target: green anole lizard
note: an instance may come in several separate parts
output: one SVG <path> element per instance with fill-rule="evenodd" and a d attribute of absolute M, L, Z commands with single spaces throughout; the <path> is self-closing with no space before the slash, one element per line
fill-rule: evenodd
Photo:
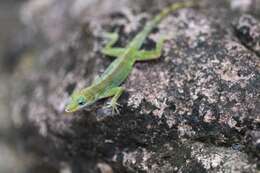
<path fill-rule="evenodd" d="M 101 76 L 94 80 L 94 82 L 88 87 L 78 91 L 74 91 L 71 97 L 69 102 L 66 106 L 65 111 L 68 112 L 74 112 L 80 109 L 88 106 L 94 103 L 98 100 L 105 98 L 112 97 L 111 101 L 109 102 L 108 107 L 111 107 L 113 112 L 119 112 L 117 106 L 119 105 L 117 102 L 118 99 L 123 92 L 124 88 L 120 86 L 127 77 L 131 71 L 135 62 L 138 61 L 143 61 L 156 59 L 160 57 L 161 55 L 164 39 L 165 38 L 161 38 L 156 44 L 156 49 L 148 51 L 144 50 L 139 50 L 144 42 L 146 38 L 153 29 L 155 27 L 170 13 L 182 8 L 190 7 L 195 4 L 191 2 L 180 2 L 171 5 L 163 10 L 156 16 L 151 21 L 147 22 L 143 30 L 137 34 L 131 42 L 124 48 L 120 48 L 112 47 L 118 39 L 118 33 L 107 33 L 106 35 L 110 40 L 102 50 L 101 52 L 106 55 L 117 57 L 109 66 L 104 72 Z"/>

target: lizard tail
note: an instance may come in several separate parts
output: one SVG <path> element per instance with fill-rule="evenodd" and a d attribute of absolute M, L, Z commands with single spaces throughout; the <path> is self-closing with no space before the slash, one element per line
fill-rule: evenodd
<path fill-rule="evenodd" d="M 171 13 L 183 8 L 193 7 L 197 5 L 199 0 L 190 0 L 192 1 L 180 2 L 175 3 L 164 9 L 157 15 L 156 15 L 154 19 L 145 26 L 146 29 L 147 27 L 147 32 L 149 32 L 148 30 L 153 28 L 159 24 L 165 17 L 169 15 L 169 13 Z"/>
<path fill-rule="evenodd" d="M 197 4 L 199 0 L 190 0 L 192 1 L 182 2 L 175 3 L 171 5 L 167 8 L 166 8 L 159 13 L 154 19 L 155 24 L 157 24 L 168 15 L 170 14 L 168 13 L 174 12 L 178 10 L 183 8 L 194 7 L 196 4 L 197 6 Z"/>
<path fill-rule="evenodd" d="M 174 12 L 180 9 L 189 7 L 193 7 L 197 5 L 199 0 L 189 0 L 191 1 L 181 2 L 175 3 L 164 9 L 157 15 L 156 15 L 154 19 L 152 19 L 149 23 L 148 21 L 144 28 L 142 32 L 141 32 L 137 35 L 136 36 L 130 44 L 129 46 L 133 48 L 138 49 L 140 48 L 143 42 L 147 36 L 153 29 L 155 27 L 168 15 L 172 12 Z"/>

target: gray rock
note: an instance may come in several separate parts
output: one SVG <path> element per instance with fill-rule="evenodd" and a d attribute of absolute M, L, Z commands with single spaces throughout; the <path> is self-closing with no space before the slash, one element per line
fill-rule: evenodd
<path fill-rule="evenodd" d="M 244 12 L 248 12 L 254 8 L 255 7 L 255 3 L 258 1 L 250 0 L 230 0 L 230 5 L 231 9 L 236 10 L 238 10 Z"/>
<path fill-rule="evenodd" d="M 127 89 L 119 102 L 122 106 L 120 115 L 111 115 L 110 110 L 106 110 L 104 106 L 107 100 L 100 101 L 92 107 L 71 115 L 64 114 L 64 107 L 67 99 L 73 90 L 86 86 L 111 63 L 111 59 L 102 55 L 99 51 L 104 44 L 99 34 L 103 31 L 118 31 L 121 37 L 118 46 L 126 45 L 143 26 L 143 21 L 152 18 L 152 8 L 145 12 L 147 0 L 132 2 L 122 3 L 122 9 L 126 9 L 127 13 L 108 11 L 109 6 L 102 6 L 105 17 L 94 21 L 81 15 L 75 15 L 76 19 L 64 19 L 75 7 L 71 1 L 63 1 L 59 7 L 63 14 L 56 19 L 47 17 L 58 12 L 54 5 L 40 6 L 41 13 L 33 7 L 26 9 L 34 18 L 43 18 L 47 22 L 56 23 L 58 27 L 45 27 L 44 31 L 38 30 L 43 24 L 37 20 L 28 20 L 27 24 L 36 28 L 37 32 L 46 34 L 51 47 L 41 52 L 38 69 L 27 75 L 23 81 L 25 92 L 14 101 L 14 107 L 21 111 L 30 124 L 34 125 L 44 139 L 48 139 L 49 145 L 42 146 L 47 153 L 52 152 L 49 160 L 53 159 L 58 163 L 66 163 L 66 170 L 82 172 L 86 171 L 97 172 L 159 172 L 257 172 L 257 164 L 259 160 L 259 136 L 260 104 L 259 100 L 260 76 L 259 70 L 260 58 L 240 42 L 230 25 L 232 21 L 226 20 L 223 16 L 234 18 L 232 11 L 224 3 L 208 1 L 202 1 L 200 9 L 183 9 L 167 17 L 149 37 L 142 48 L 147 49 L 152 49 L 155 43 L 162 34 L 167 36 L 163 55 L 159 60 L 146 62 L 137 62 L 132 72 L 123 85 Z M 166 5 L 168 1 L 151 1 L 151 6 L 157 10 Z M 100 10 L 101 7 L 93 3 L 90 8 Z M 73 20 L 81 21 L 76 26 Z M 22 106 L 15 103 L 27 103 Z M 56 37 L 48 37 L 53 33 Z M 134 13 L 131 9 L 138 9 Z M 77 29 L 66 30 L 73 27 Z M 55 1 L 46 1 L 52 3 Z"/>
<path fill-rule="evenodd" d="M 237 35 L 243 44 L 253 51 L 259 55 L 260 55 L 260 22 L 256 19 L 253 17 L 249 15 L 242 15 L 239 19 L 235 25 L 235 30 Z"/>

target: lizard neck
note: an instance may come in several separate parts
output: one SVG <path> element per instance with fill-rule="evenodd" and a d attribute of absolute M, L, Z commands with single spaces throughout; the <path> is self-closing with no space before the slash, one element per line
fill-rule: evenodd
<path fill-rule="evenodd" d="M 95 94 L 96 92 L 94 87 L 93 86 L 89 86 L 91 87 L 88 87 L 84 89 L 81 90 L 81 93 L 85 96 L 88 101 L 94 101 L 95 99 Z"/>

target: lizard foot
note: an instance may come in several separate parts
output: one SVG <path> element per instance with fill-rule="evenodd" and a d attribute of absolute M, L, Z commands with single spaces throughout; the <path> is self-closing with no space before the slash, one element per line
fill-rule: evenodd
<path fill-rule="evenodd" d="M 118 107 L 123 107 L 121 105 L 116 102 L 111 101 L 109 102 L 108 103 L 106 107 L 107 108 L 112 108 L 112 114 L 119 114 L 120 113 Z"/>

